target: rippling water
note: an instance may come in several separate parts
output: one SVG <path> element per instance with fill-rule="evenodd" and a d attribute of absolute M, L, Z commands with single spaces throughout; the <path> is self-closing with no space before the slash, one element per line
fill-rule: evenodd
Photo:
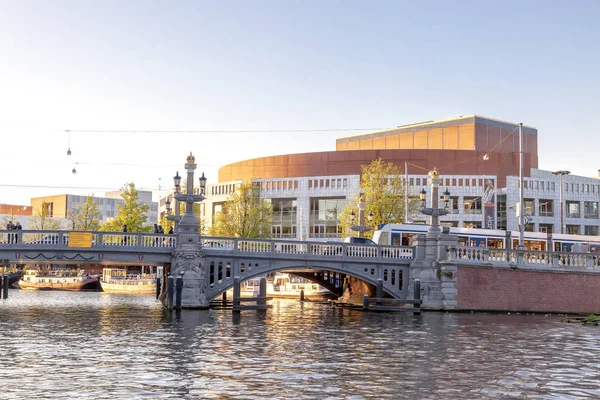
<path fill-rule="evenodd" d="M 235 318 L 230 311 L 184 311 L 179 314 L 165 312 L 151 296 L 146 297 L 98 293 L 41 292 L 10 290 L 9 300 L 0 300 L 0 399 L 198 399 L 475 399 L 498 398 L 565 399 L 600 398 L 600 328 L 561 323 L 558 316 L 424 313 L 420 318 L 405 314 L 366 313 L 295 301 L 275 301 L 273 308 L 265 313 L 245 311 Z"/>

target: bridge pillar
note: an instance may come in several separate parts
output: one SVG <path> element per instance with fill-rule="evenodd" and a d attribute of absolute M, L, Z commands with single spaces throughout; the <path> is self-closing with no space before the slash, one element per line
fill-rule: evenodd
<path fill-rule="evenodd" d="M 457 246 L 457 236 L 442 233 L 435 237 L 428 237 L 424 235 L 420 235 L 413 241 L 412 245 L 415 246 L 415 256 L 410 268 L 409 279 L 409 283 L 413 283 L 418 279 L 421 284 L 421 288 L 423 304 L 423 308 L 428 309 L 451 309 L 456 307 L 456 273 L 457 267 L 455 262 L 448 261 L 448 257 L 447 250 L 448 246 Z M 409 298 L 415 296 L 413 284 L 409 284 Z"/>
<path fill-rule="evenodd" d="M 176 200 L 186 202 L 185 213 L 179 222 L 177 236 L 177 244 L 172 255 L 172 268 L 171 273 L 176 276 L 183 275 L 182 303 L 181 308 L 208 309 L 209 305 L 206 295 L 207 286 L 206 281 L 206 272 L 204 264 L 204 257 L 199 232 L 200 224 L 193 211 L 193 204 L 204 200 L 204 187 L 206 180 L 203 175 L 200 179 L 200 194 L 194 194 L 193 182 L 196 165 L 194 156 L 190 153 L 186 161 L 187 182 L 186 193 L 177 195 Z"/>

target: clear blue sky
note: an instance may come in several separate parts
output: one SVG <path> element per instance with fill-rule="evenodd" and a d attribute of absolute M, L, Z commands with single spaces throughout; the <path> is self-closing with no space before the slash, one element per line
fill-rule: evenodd
<path fill-rule="evenodd" d="M 0 203 L 28 204 L 31 196 L 66 193 L 97 194 L 131 181 L 146 189 L 170 188 L 175 170 L 182 172 L 186 154 L 193 150 L 201 171 L 205 171 L 210 182 L 216 182 L 218 167 L 238 160 L 278 154 L 334 150 L 336 137 L 354 132 L 174 134 L 122 133 L 71 133 L 72 156 L 67 156 L 67 130 L 244 130 L 343 129 L 382 128 L 452 116 L 476 114 L 536 126 L 539 131 L 540 169 L 568 169 L 579 175 L 596 176 L 600 115 L 597 97 L 600 92 L 600 1 L 291 1 L 51 1 L 7 0 L 0 2 L 0 128 L 3 162 L 0 185 L 57 186 L 57 189 L 0 187 Z M 77 175 L 70 173 L 77 161 Z"/>

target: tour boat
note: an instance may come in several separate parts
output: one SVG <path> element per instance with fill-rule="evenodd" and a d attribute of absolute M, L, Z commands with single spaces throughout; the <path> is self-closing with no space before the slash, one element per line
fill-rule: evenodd
<path fill-rule="evenodd" d="M 156 293 L 156 274 L 128 274 L 127 269 L 111 268 L 104 268 L 100 282 L 102 291 L 112 293 L 152 294 Z"/>
<path fill-rule="evenodd" d="M 305 299 L 314 300 L 318 300 L 327 299 L 332 297 L 332 293 L 320 285 L 305 278 L 299 277 L 292 274 L 282 273 L 277 273 L 272 280 L 267 280 L 267 296 L 275 298 L 281 298 L 298 299 L 303 291 Z"/>
<path fill-rule="evenodd" d="M 278 298 L 299 299 L 302 291 L 304 292 L 304 299 L 317 300 L 327 299 L 332 297 L 332 293 L 320 285 L 307 279 L 284 273 L 276 273 L 274 277 L 268 278 L 266 287 L 267 291 L 267 297 Z M 260 286 L 260 278 L 254 278 L 242 282 L 240 286 L 240 297 L 255 297 L 259 296 Z M 232 290 L 228 290 L 228 295 L 233 295 Z"/>
<path fill-rule="evenodd" d="M 43 270 L 39 268 L 27 269 L 17 284 L 21 289 L 30 290 L 51 290 L 74 291 L 99 290 L 98 278 L 93 277 L 85 274 L 83 270 L 79 271 L 69 270 L 50 270 L 52 269 Z"/>

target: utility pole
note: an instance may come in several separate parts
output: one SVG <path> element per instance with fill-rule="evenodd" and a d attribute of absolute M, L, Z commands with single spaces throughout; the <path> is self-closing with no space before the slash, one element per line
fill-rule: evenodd
<path fill-rule="evenodd" d="M 408 186 L 408 161 L 405 161 L 405 178 L 404 183 L 405 211 L 405 218 L 404 223 L 408 223 L 409 219 L 409 207 Z"/>
<path fill-rule="evenodd" d="M 524 184 L 523 180 L 524 172 L 524 160 L 523 129 L 523 125 L 521 122 L 519 125 L 519 163 L 520 167 L 519 172 L 519 216 L 518 220 L 519 228 L 519 249 L 524 249 Z"/>

